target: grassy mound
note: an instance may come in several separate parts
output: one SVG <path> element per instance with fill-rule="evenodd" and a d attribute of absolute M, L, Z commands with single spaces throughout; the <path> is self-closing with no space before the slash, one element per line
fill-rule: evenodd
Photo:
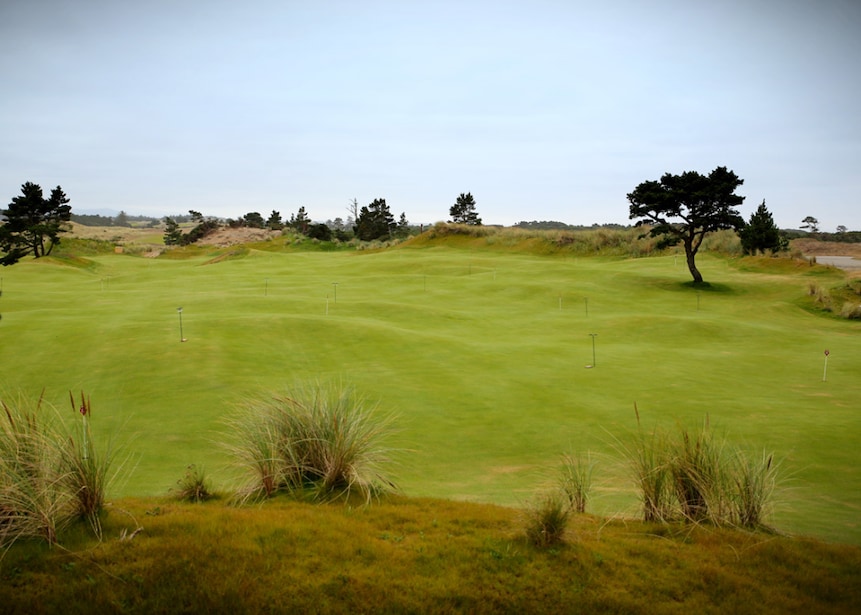
<path fill-rule="evenodd" d="M 0 564 L 0 603 L 3 611 L 36 613 L 269 612 L 352 613 L 356 612 L 669 613 L 848 613 L 861 603 L 861 548 L 700 526 L 630 524 L 578 514 L 570 523 L 562 544 L 537 549 L 526 538 L 520 513 L 511 508 L 436 500 L 395 498 L 366 509 L 273 500 L 262 507 L 236 509 L 219 502 L 184 504 L 158 499 L 126 499 L 115 502 L 104 524 L 106 538 L 98 544 L 83 538 L 68 551 L 34 544 L 17 544 Z"/>

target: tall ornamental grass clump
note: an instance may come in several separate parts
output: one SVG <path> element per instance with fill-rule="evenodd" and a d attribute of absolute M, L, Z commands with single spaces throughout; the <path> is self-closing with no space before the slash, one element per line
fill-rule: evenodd
<path fill-rule="evenodd" d="M 617 450 L 627 460 L 641 503 L 644 522 L 661 522 L 670 520 L 673 515 L 673 496 L 670 457 L 670 440 L 665 432 L 656 428 L 649 433 L 645 432 L 640 422 L 639 413 L 635 404 L 638 429 L 632 443 L 628 444 L 614 437 Z"/>
<path fill-rule="evenodd" d="M 578 513 L 585 513 L 587 503 L 592 491 L 592 478 L 595 462 L 589 453 L 585 455 L 567 453 L 563 455 L 560 482 L 561 491 L 565 496 L 572 511 Z"/>
<path fill-rule="evenodd" d="M 20 394 L 17 398 L 0 400 L 2 411 L 0 415 L 0 546 L 7 546 L 18 540 L 34 538 L 53 544 L 57 542 L 59 533 L 76 519 L 85 519 L 96 535 L 101 536 L 100 515 L 104 507 L 105 491 L 110 481 L 109 474 L 113 456 L 110 450 L 102 455 L 95 445 L 87 420 L 91 410 L 90 400 L 81 393 L 81 429 L 69 432 L 57 411 L 43 402 L 42 396 L 34 403 Z M 72 397 L 73 409 L 77 405 Z"/>
<path fill-rule="evenodd" d="M 676 498 L 681 514 L 687 520 L 695 522 L 707 520 L 719 521 L 723 517 L 725 488 L 727 475 L 723 444 L 716 441 L 706 419 L 701 429 L 693 432 L 683 427 L 679 429 L 678 440 L 671 444 L 669 466 Z"/>
<path fill-rule="evenodd" d="M 101 526 L 99 518 L 105 504 L 106 491 L 116 474 L 111 472 L 114 459 L 114 450 L 110 441 L 103 451 L 96 449 L 90 427 L 90 420 L 92 413 L 90 398 L 81 393 L 80 404 L 76 404 L 74 396 L 70 393 L 70 399 L 72 410 L 80 414 L 80 424 L 63 441 L 59 449 L 63 486 L 73 499 L 75 515 L 86 520 L 96 535 L 101 537 Z"/>
<path fill-rule="evenodd" d="M 43 406 L 41 397 L 35 404 L 22 397 L 13 401 L 1 400 L 3 414 L 0 418 L 0 545 L 7 546 L 20 539 L 37 538 L 52 544 L 56 543 L 58 534 L 72 519 L 73 504 L 71 495 L 64 487 L 65 475 L 62 470 L 61 453 L 62 441 L 56 429 L 55 417 Z"/>
<path fill-rule="evenodd" d="M 649 435 L 639 429 L 633 445 L 620 447 L 629 461 L 643 506 L 643 517 L 646 522 L 680 520 L 693 523 L 708 522 L 719 525 L 734 525 L 753 529 L 766 527 L 765 521 L 772 504 L 777 478 L 777 466 L 773 454 L 763 453 L 758 457 L 752 457 L 739 448 L 729 446 L 725 440 L 717 438 L 711 429 L 707 418 L 700 429 L 692 430 L 680 425 L 676 434 L 655 428 Z"/>
<path fill-rule="evenodd" d="M 778 465 L 772 453 L 763 451 L 758 455 L 753 457 L 740 452 L 736 457 L 733 475 L 734 490 L 732 506 L 735 523 L 743 527 L 752 529 L 765 527 L 767 518 L 771 508 L 778 475 Z"/>
<path fill-rule="evenodd" d="M 386 446 L 386 441 L 392 434 L 392 417 L 382 415 L 349 387 L 331 384 L 318 384 L 313 386 L 301 386 L 286 394 L 248 402 L 226 423 L 235 436 L 227 448 L 239 465 L 244 468 L 250 479 L 237 491 L 237 500 L 242 501 L 284 493 L 322 501 L 358 495 L 368 503 L 373 497 L 397 489 L 387 470 L 392 463 L 392 450 Z"/>

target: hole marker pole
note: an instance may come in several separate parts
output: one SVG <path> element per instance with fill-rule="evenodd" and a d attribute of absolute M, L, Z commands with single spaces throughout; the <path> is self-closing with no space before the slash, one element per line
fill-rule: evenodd
<path fill-rule="evenodd" d="M 825 358 L 824 365 L 823 378 L 823 382 L 826 382 L 827 378 L 827 367 L 828 357 L 830 353 L 830 351 L 826 349 L 824 352 Z"/>
<path fill-rule="evenodd" d="M 591 336 L 592 340 L 592 351 L 593 357 L 592 366 L 593 368 L 597 365 L 596 364 L 595 339 L 597 335 L 598 334 L 592 333 L 588 334 Z"/>
<path fill-rule="evenodd" d="M 180 334 L 180 341 L 182 342 L 186 341 L 184 337 L 183 332 L 182 314 L 183 308 L 178 306 L 177 311 L 179 316 Z"/>

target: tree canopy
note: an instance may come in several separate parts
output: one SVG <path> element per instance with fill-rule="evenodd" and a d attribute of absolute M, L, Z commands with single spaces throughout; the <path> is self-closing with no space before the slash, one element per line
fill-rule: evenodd
<path fill-rule="evenodd" d="M 3 220 L 0 230 L 0 264 L 6 266 L 15 264 L 26 255 L 31 254 L 36 258 L 50 254 L 53 249 L 60 241 L 59 234 L 68 231 L 63 225 L 71 219 L 71 208 L 68 204 L 70 200 L 59 185 L 53 189 L 49 198 L 44 199 L 42 188 L 37 184 L 26 182 L 22 187 L 22 195 L 13 198 L 7 208 L 0 210 L 0 216 Z"/>
<path fill-rule="evenodd" d="M 688 267 L 695 283 L 703 283 L 703 278 L 696 266 L 695 257 L 707 233 L 723 229 L 740 230 L 744 225 L 744 221 L 735 208 L 741 205 L 745 197 L 736 195 L 735 190 L 744 183 L 735 173 L 722 166 L 715 168 L 707 177 L 695 171 L 688 171 L 676 176 L 666 172 L 659 181 L 647 181 L 640 184 L 627 197 L 630 204 L 629 219 L 637 220 L 636 225 L 651 225 L 650 236 L 664 236 L 664 245 L 675 245 L 680 242 L 684 245 Z"/>
<path fill-rule="evenodd" d="M 752 215 L 749 222 L 739 233 L 742 248 L 745 254 L 755 254 L 761 252 L 769 251 L 774 254 L 788 247 L 788 240 L 782 236 L 763 200 L 761 204 Z"/>
<path fill-rule="evenodd" d="M 456 202 L 450 209 L 451 222 L 472 225 L 481 225 L 482 221 L 477 212 L 474 197 L 469 193 L 461 193 L 456 200 Z"/>
<path fill-rule="evenodd" d="M 354 231 L 357 238 L 364 241 L 370 241 L 382 239 L 387 239 L 394 234 L 397 225 L 389 208 L 384 198 L 377 198 L 370 205 L 362 207 L 356 220 Z"/>
<path fill-rule="evenodd" d="M 808 229 L 810 233 L 817 233 L 819 230 L 819 223 L 818 219 L 812 216 L 806 216 L 802 221 L 801 229 Z"/>

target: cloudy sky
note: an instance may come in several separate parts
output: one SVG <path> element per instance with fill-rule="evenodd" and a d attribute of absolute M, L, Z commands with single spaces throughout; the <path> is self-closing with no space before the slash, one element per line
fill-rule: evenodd
<path fill-rule="evenodd" d="M 163 0 L 120 2 L 113 0 L 7 0 L 0 5 L 0 199 L 7 204 L 25 181 L 64 187 L 76 212 L 105 209 L 157 216 L 195 211 L 225 217 L 276 210 L 286 217 L 303 205 L 314 220 L 346 218 L 351 198 L 364 205 L 379 197 L 414 223 L 445 220 L 459 192 L 472 192 L 485 223 L 512 224 L 522 220 L 558 220 L 572 224 L 629 223 L 626 194 L 642 181 L 688 170 L 707 172 L 726 165 L 744 179 L 745 219 L 764 198 L 779 227 L 796 229 L 809 214 L 832 232 L 838 224 L 861 231 L 861 4 L 855 0 L 749 0 L 455 1 L 451 2 Z"/>

